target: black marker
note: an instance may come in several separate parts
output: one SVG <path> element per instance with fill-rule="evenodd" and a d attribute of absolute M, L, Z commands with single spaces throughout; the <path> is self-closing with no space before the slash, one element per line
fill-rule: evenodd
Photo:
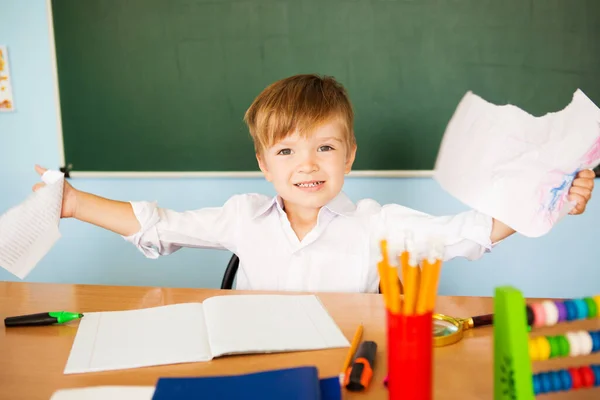
<path fill-rule="evenodd" d="M 9 317 L 5 318 L 4 322 L 6 327 L 27 326 L 39 326 L 65 323 L 74 320 L 84 317 L 83 314 L 61 311 L 57 312 L 51 312 Z"/>

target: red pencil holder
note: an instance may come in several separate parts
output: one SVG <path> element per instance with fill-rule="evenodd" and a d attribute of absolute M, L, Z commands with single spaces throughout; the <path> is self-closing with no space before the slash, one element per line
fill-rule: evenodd
<path fill-rule="evenodd" d="M 428 400 L 432 399 L 433 386 L 433 372 L 432 368 L 433 356 L 433 321 L 431 312 L 421 315 L 396 315 L 387 311 L 388 375 L 388 384 L 389 400 Z"/>

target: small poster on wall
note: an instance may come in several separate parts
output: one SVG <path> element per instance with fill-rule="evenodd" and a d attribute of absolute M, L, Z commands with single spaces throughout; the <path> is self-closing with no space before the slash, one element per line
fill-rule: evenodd
<path fill-rule="evenodd" d="M 11 79 L 8 62 L 8 55 L 6 46 L 0 45 L 0 112 L 5 111 L 14 111 L 14 104 L 12 92 Z"/>

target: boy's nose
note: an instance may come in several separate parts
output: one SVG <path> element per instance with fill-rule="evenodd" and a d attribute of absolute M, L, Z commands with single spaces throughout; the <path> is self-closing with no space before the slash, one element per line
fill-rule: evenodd
<path fill-rule="evenodd" d="M 312 155 L 305 155 L 300 162 L 298 166 L 298 172 L 305 173 L 311 173 L 317 171 L 318 171 L 318 165 L 317 161 L 316 156 Z"/>

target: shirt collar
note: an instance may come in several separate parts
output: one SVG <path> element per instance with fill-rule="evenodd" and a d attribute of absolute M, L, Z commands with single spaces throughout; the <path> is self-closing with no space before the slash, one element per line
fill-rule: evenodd
<path fill-rule="evenodd" d="M 267 213 L 275 204 L 282 212 L 283 210 L 283 204 L 282 200 L 279 195 L 272 197 L 271 199 L 267 201 L 257 209 L 253 216 L 253 218 L 257 218 Z"/>
<path fill-rule="evenodd" d="M 356 206 L 348 197 L 344 192 L 341 192 L 327 204 L 323 207 L 336 214 L 346 216 L 350 214 L 356 210 Z M 257 218 L 265 214 L 273 208 L 276 205 L 280 212 L 283 212 L 283 202 L 280 196 L 278 195 L 272 198 L 256 210 L 252 218 Z"/>
<path fill-rule="evenodd" d="M 352 213 L 356 210 L 356 206 L 349 198 L 344 192 L 340 192 L 338 195 L 327 204 L 325 206 L 328 210 L 336 214 L 343 216 L 347 216 Z"/>

